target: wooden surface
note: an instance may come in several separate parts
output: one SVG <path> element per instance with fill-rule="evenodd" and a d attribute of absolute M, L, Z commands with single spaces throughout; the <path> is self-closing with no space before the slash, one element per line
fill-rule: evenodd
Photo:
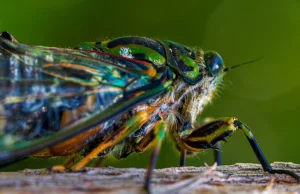
<path fill-rule="evenodd" d="M 292 177 L 285 175 L 263 173 L 261 166 L 257 164 L 236 164 L 234 165 L 222 166 L 218 167 L 214 166 L 210 167 L 184 167 L 160 169 L 155 170 L 154 176 L 152 180 L 152 193 L 262 193 L 266 194 L 271 193 L 300 193 L 300 185 Z M 30 170 L 29 169 L 17 172 L 0 172 L 0 193 L 20 193 L 24 194 L 31 193 L 121 193 L 145 193 L 143 189 L 143 185 L 145 169 L 140 169 L 132 168 L 122 169 L 108 167 L 104 168 L 86 168 L 80 172 L 74 172 L 54 173 L 46 169 Z M 276 169 L 288 169 L 300 173 L 300 165 L 291 163 L 273 163 L 272 166 Z"/>

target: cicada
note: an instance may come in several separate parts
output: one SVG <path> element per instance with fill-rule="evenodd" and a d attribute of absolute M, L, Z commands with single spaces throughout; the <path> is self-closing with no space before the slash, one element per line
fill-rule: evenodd
<path fill-rule="evenodd" d="M 216 148 L 217 143 L 221 141 L 238 129 L 242 131 L 246 137 L 264 170 L 270 173 L 280 173 L 290 175 L 299 181 L 299 176 L 290 171 L 273 169 L 265 157 L 249 127 L 241 121 L 234 117 L 227 117 L 216 119 L 205 119 L 199 123 L 197 117 L 203 110 L 205 106 L 211 102 L 223 79 L 224 75 L 236 66 L 225 68 L 221 57 L 217 52 L 211 51 L 205 52 L 198 48 L 191 48 L 169 40 L 158 40 L 135 36 L 124 37 L 98 42 L 87 42 L 80 44 L 74 49 L 37 46 L 30 46 L 21 44 L 6 31 L 0 34 L 0 96 L 0 165 L 6 165 L 28 156 L 37 157 L 54 157 L 58 156 L 83 155 L 83 159 L 71 167 L 73 171 L 79 170 L 94 158 L 99 157 L 103 158 L 110 153 L 120 159 L 133 153 L 145 151 L 151 147 L 152 151 L 144 186 L 148 191 L 153 170 L 166 132 L 173 140 L 181 155 L 179 164 L 185 165 L 185 154 L 201 152 L 210 148 Z"/>

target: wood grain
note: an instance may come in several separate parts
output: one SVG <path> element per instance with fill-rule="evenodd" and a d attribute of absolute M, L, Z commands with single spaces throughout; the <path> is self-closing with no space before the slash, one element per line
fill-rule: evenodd
<path fill-rule="evenodd" d="M 152 193 L 232 193 L 295 193 L 300 192 L 300 185 L 291 177 L 286 175 L 272 174 L 265 173 L 259 164 L 236 164 L 232 165 L 205 167 L 183 167 L 159 169 L 155 170 L 152 182 Z M 145 169 L 128 168 L 124 169 L 109 167 L 103 168 L 86 168 L 79 172 L 51 172 L 46 169 L 28 169 L 16 172 L 0 172 L 0 193 L 20 193 L 24 194 L 31 193 L 108 193 L 146 193 L 143 189 L 143 185 Z M 277 169 L 287 169 L 295 172 L 300 173 L 300 165 L 298 164 L 277 162 L 272 164 L 273 168 Z"/>

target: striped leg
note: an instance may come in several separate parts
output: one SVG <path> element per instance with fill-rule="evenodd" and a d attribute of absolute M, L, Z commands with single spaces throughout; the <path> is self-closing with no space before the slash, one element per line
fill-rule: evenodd
<path fill-rule="evenodd" d="M 164 138 L 167 127 L 166 123 L 165 123 L 162 121 L 158 121 L 155 125 L 154 129 L 155 137 L 153 144 L 153 146 L 150 157 L 150 161 L 148 165 L 147 171 L 144 184 L 144 188 L 146 189 L 149 194 L 150 192 L 150 184 L 153 171 L 156 165 L 157 160 L 159 152 L 160 152 L 162 142 Z"/>
<path fill-rule="evenodd" d="M 199 152 L 209 148 L 214 148 L 216 143 L 223 140 L 224 141 L 226 137 L 231 135 L 236 129 L 240 129 L 244 134 L 249 142 L 256 156 L 260 162 L 264 170 L 270 173 L 274 173 L 285 174 L 289 175 L 296 179 L 299 184 L 300 181 L 300 177 L 292 171 L 284 170 L 276 170 L 272 168 L 270 164 L 267 160 L 259 146 L 252 132 L 249 127 L 248 127 L 242 122 L 236 119 L 237 118 L 223 118 L 216 120 L 210 122 L 193 131 L 187 135 L 181 138 L 182 146 L 187 150 L 195 152 Z"/>
<path fill-rule="evenodd" d="M 221 143 L 219 142 L 217 142 L 214 147 L 214 157 L 215 161 L 219 167 L 220 164 L 221 166 L 222 164 L 221 146 Z M 183 167 L 186 165 L 186 160 L 187 150 L 183 149 L 181 149 L 180 152 L 180 166 Z M 199 123 L 197 128 L 199 129 L 206 124 L 213 121 L 214 119 L 210 117 L 208 117 L 204 119 L 203 120 L 200 124 Z M 180 133 L 190 133 L 194 130 L 186 126 L 190 126 L 192 125 L 188 124 L 184 126 L 185 129 Z"/>
<path fill-rule="evenodd" d="M 296 179 L 299 184 L 300 182 L 300 177 L 295 173 L 291 171 L 285 170 L 281 170 L 273 169 L 265 157 L 256 140 L 252 132 L 249 127 L 248 127 L 242 122 L 238 120 L 235 120 L 233 123 L 234 126 L 243 131 L 243 132 L 251 146 L 262 166 L 264 170 L 270 173 L 286 174 L 291 176 Z"/>

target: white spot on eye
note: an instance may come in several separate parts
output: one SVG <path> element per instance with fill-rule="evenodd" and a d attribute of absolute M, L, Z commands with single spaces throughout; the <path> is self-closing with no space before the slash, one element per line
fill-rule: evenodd
<path fill-rule="evenodd" d="M 219 69 L 219 65 L 217 64 L 213 65 L 212 71 L 213 70 L 214 71 L 218 69 Z"/>
<path fill-rule="evenodd" d="M 125 57 L 132 58 L 133 58 L 132 53 L 131 55 L 131 50 L 129 48 L 123 47 L 121 48 L 120 49 L 120 55 Z"/>

